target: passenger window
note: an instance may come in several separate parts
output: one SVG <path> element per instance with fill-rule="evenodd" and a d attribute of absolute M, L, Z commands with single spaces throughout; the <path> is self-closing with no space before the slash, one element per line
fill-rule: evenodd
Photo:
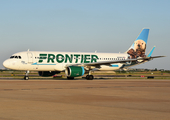
<path fill-rule="evenodd" d="M 21 56 L 19 56 L 19 59 L 21 59 Z"/>
<path fill-rule="evenodd" d="M 18 58 L 18 56 L 15 56 L 15 58 Z"/>

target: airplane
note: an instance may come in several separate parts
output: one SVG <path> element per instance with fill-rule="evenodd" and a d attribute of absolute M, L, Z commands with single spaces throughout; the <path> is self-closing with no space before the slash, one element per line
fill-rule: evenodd
<path fill-rule="evenodd" d="M 59 52 L 37 51 L 26 51 L 13 54 L 11 57 L 3 62 L 3 66 L 6 68 L 14 70 L 21 70 L 26 71 L 24 78 L 26 80 L 30 79 L 28 77 L 29 71 L 38 71 L 39 75 L 44 77 L 48 76 L 52 76 L 61 72 L 65 72 L 67 79 L 74 79 L 74 77 L 78 77 L 87 74 L 86 77 L 87 80 L 91 80 L 95 78 L 91 73 L 95 71 L 110 70 L 108 71 L 113 70 L 112 71 L 120 69 L 127 69 L 127 68 L 147 62 L 155 58 L 166 57 L 164 56 L 155 56 L 153 57 L 151 56 L 155 48 L 155 45 L 152 49 L 146 56 L 145 54 L 146 48 L 149 32 L 150 29 L 144 27 L 130 47 L 125 53 L 104 53 L 90 52 L 92 53 L 86 52 Z"/>

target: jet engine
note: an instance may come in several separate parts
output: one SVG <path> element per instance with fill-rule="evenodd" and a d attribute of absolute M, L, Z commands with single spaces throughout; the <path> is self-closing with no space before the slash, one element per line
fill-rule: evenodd
<path fill-rule="evenodd" d="M 74 77 L 83 76 L 85 72 L 84 67 L 80 66 L 70 66 L 66 68 L 65 72 L 67 77 Z"/>

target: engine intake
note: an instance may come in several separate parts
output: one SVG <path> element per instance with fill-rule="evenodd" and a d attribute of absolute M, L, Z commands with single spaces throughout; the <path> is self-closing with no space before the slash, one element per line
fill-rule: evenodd
<path fill-rule="evenodd" d="M 74 77 L 83 76 L 85 72 L 84 67 L 80 66 L 70 66 L 66 68 L 65 72 L 67 77 Z"/>

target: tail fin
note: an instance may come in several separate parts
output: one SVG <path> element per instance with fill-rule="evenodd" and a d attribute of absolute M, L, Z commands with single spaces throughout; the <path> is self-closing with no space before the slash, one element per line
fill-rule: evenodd
<path fill-rule="evenodd" d="M 132 58 L 142 57 L 146 57 L 145 53 L 148 37 L 149 33 L 149 29 L 145 28 L 144 27 L 134 42 L 131 46 L 126 52 L 126 53 L 130 55 L 130 58 L 134 59 Z"/>

